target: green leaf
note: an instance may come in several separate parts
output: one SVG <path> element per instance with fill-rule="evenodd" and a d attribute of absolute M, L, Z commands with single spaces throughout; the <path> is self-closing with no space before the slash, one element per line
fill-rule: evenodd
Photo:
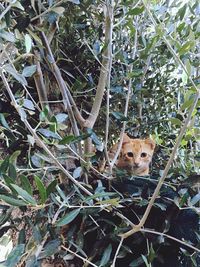
<path fill-rule="evenodd" d="M 53 255 L 58 252 L 60 243 L 60 240 L 56 239 L 57 240 L 52 240 L 46 244 L 42 251 L 40 255 L 41 258 L 49 257 L 49 256 Z"/>
<path fill-rule="evenodd" d="M 23 201 L 24 200 L 19 200 L 19 199 L 4 195 L 0 195 L 0 199 L 13 206 L 27 206 L 27 202 Z"/>
<path fill-rule="evenodd" d="M 189 41 L 187 42 L 180 48 L 178 52 L 179 52 L 179 55 L 182 55 L 186 53 L 192 48 L 193 48 L 195 44 L 193 41 Z"/>
<path fill-rule="evenodd" d="M 67 214 L 59 220 L 56 222 L 56 226 L 62 226 L 68 224 L 74 220 L 80 212 L 80 209 L 76 209 L 72 211 Z"/>
<path fill-rule="evenodd" d="M 67 120 L 68 116 L 66 113 L 60 113 L 56 115 L 55 116 L 56 120 L 58 124 L 63 123 Z"/>
<path fill-rule="evenodd" d="M 12 178 L 5 174 L 2 175 L 4 180 L 6 184 L 11 190 L 14 195 L 17 195 L 17 193 L 15 189 L 13 188 L 11 184 L 13 184 L 14 180 Z"/>
<path fill-rule="evenodd" d="M 194 101 L 194 94 L 191 98 L 186 100 L 181 107 L 181 110 L 184 110 L 190 108 Z"/>
<path fill-rule="evenodd" d="M 66 145 L 64 144 L 69 144 L 75 141 L 76 139 L 76 137 L 72 135 L 67 135 L 69 136 L 65 136 L 64 139 L 63 137 L 61 141 L 59 141 L 59 144 Z"/>
<path fill-rule="evenodd" d="M 66 8 L 59 6 L 61 7 L 55 7 L 50 10 L 60 15 L 62 15 L 64 13 L 65 9 Z"/>
<path fill-rule="evenodd" d="M 47 196 L 48 197 L 51 193 L 55 191 L 57 183 L 57 180 L 56 179 L 54 180 L 48 185 L 46 190 Z"/>
<path fill-rule="evenodd" d="M 111 113 L 117 120 L 123 121 L 127 121 L 127 117 L 125 117 L 123 113 L 119 112 L 115 112 L 115 111 Z"/>
<path fill-rule="evenodd" d="M 20 178 L 22 188 L 32 196 L 33 194 L 32 187 L 28 178 L 24 175 L 20 175 L 19 179 Z"/>
<path fill-rule="evenodd" d="M 20 244 L 16 246 L 15 246 L 8 256 L 7 260 L 6 261 L 4 266 L 9 267 L 16 267 L 20 260 L 23 255 L 25 247 L 25 244 Z"/>
<path fill-rule="evenodd" d="M 13 180 L 16 180 L 17 176 L 17 174 L 16 167 L 11 163 L 9 163 L 8 174 Z"/>
<path fill-rule="evenodd" d="M 38 176 L 34 176 L 35 181 L 38 189 L 39 190 L 39 194 L 41 199 L 41 203 L 44 204 L 47 198 L 47 194 L 46 189 L 42 181 Z"/>
<path fill-rule="evenodd" d="M 149 263 L 148 262 L 147 257 L 143 255 L 141 255 L 144 262 L 146 266 L 146 267 L 150 267 Z"/>
<path fill-rule="evenodd" d="M 59 142 L 60 145 L 70 144 L 73 143 L 84 140 L 85 139 L 89 137 L 90 137 L 91 133 L 86 133 L 88 134 L 83 134 L 79 136 L 75 136 L 71 135 L 66 136 L 60 141 Z"/>
<path fill-rule="evenodd" d="M 107 248 L 105 250 L 102 257 L 100 262 L 100 266 L 104 266 L 109 262 L 112 251 L 112 246 L 110 243 Z"/>
<path fill-rule="evenodd" d="M 30 77 L 35 73 L 37 68 L 36 65 L 30 65 L 32 66 L 27 66 L 23 69 L 22 74 L 24 77 Z"/>
<path fill-rule="evenodd" d="M 81 167 L 77 167 L 73 172 L 73 177 L 76 179 L 80 177 L 82 173 L 82 167 L 80 166 Z"/>
<path fill-rule="evenodd" d="M 193 205 L 196 205 L 194 204 L 200 203 L 200 193 L 197 194 L 192 198 L 190 202 L 192 206 Z"/>
<path fill-rule="evenodd" d="M 129 267 L 138 267 L 143 264 L 144 261 L 143 261 L 142 257 L 140 257 L 132 261 L 129 265 Z"/>
<path fill-rule="evenodd" d="M 4 66 L 4 70 L 10 74 L 19 82 L 23 85 L 27 86 L 27 82 L 23 75 L 19 74 L 12 66 L 7 64 L 7 65 Z"/>
<path fill-rule="evenodd" d="M 180 16 L 180 20 L 182 20 L 184 17 L 186 12 L 187 6 L 187 4 L 184 5 L 184 6 L 179 9 L 178 14 Z"/>
<path fill-rule="evenodd" d="M 15 153 L 14 151 L 10 157 L 10 162 L 14 164 L 15 166 L 16 164 L 16 162 L 18 157 L 21 153 L 21 151 L 20 150 L 16 150 Z"/>
<path fill-rule="evenodd" d="M 0 37 L 6 40 L 6 41 L 14 43 L 16 41 L 15 37 L 13 33 L 2 30 L 0 30 Z"/>
<path fill-rule="evenodd" d="M 130 15 L 138 15 L 142 13 L 143 13 L 143 12 L 145 8 L 144 6 L 140 6 L 142 7 L 137 7 L 132 9 L 127 13 Z"/>
<path fill-rule="evenodd" d="M 11 1 L 14 3 L 10 4 L 13 6 L 11 7 L 15 7 L 23 11 L 24 11 L 24 8 L 19 1 Z"/>
<path fill-rule="evenodd" d="M 26 29 L 33 39 L 39 44 L 40 44 L 41 47 L 43 45 L 41 39 L 33 32 L 29 29 Z"/>
<path fill-rule="evenodd" d="M 4 127 L 9 130 L 11 130 L 7 122 L 3 113 L 0 113 L 0 121 L 3 127 Z"/>
<path fill-rule="evenodd" d="M 9 156 L 7 156 L 1 164 L 0 167 L 0 173 L 3 174 L 1 173 L 6 173 L 7 170 L 9 166 L 9 159 L 10 161 Z"/>
<path fill-rule="evenodd" d="M 58 134 L 47 129 L 46 129 L 41 128 L 36 131 L 40 133 L 45 137 L 48 138 L 61 139 L 60 135 L 58 135 Z"/>
<path fill-rule="evenodd" d="M 26 53 L 30 53 L 32 46 L 32 40 L 29 34 L 25 34 L 25 41 Z"/>
<path fill-rule="evenodd" d="M 35 109 L 35 107 L 32 101 L 28 99 L 24 99 L 23 102 L 23 107 L 27 109 L 32 110 L 34 111 Z"/>
<path fill-rule="evenodd" d="M 180 120 L 177 118 L 171 118 L 168 120 L 172 122 L 171 123 L 180 127 L 182 124 L 181 120 Z"/>
<path fill-rule="evenodd" d="M 22 197 L 22 199 L 33 205 L 37 205 L 37 203 L 35 199 L 26 191 L 18 186 L 14 184 L 11 184 L 12 186 L 17 192 L 20 197 Z"/>

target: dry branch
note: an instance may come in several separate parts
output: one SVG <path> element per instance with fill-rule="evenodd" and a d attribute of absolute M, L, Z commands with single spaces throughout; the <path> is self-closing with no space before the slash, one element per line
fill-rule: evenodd
<path fill-rule="evenodd" d="M 48 105 L 47 89 L 45 87 L 43 76 L 41 69 L 40 60 L 40 56 L 38 52 L 36 50 L 35 52 L 35 56 L 34 60 L 36 65 L 36 72 L 33 77 L 35 82 L 36 87 L 39 99 L 40 104 L 43 110 L 45 105 Z"/>

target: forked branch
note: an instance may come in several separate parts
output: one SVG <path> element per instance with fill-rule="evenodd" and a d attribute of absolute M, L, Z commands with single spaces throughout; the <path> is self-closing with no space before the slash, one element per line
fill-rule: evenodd
<path fill-rule="evenodd" d="M 167 39 L 166 39 L 164 35 L 163 38 L 170 51 L 175 58 L 182 67 L 188 76 L 188 77 L 195 88 L 196 88 L 197 92 L 195 96 L 192 104 L 189 111 L 187 118 L 186 118 L 184 123 L 180 130 L 180 132 L 176 140 L 176 142 L 173 149 L 169 159 L 163 173 L 162 177 L 161 177 L 157 186 L 152 196 L 144 214 L 139 224 L 134 226 L 133 229 L 121 235 L 124 239 L 135 233 L 141 230 L 145 223 L 152 208 L 155 201 L 166 178 L 177 151 L 183 137 L 187 129 L 187 127 L 192 117 L 194 111 L 197 105 L 198 101 L 200 97 L 200 90 L 197 88 L 192 79 L 188 74 L 188 73 L 183 63 L 173 49 Z M 143 3 L 144 4 L 149 15 L 151 20 L 155 27 L 158 26 L 144 0 Z"/>

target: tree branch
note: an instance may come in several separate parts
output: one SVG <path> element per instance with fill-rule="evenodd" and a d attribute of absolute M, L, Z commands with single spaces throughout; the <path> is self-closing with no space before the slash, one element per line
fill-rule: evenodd
<path fill-rule="evenodd" d="M 184 135 L 188 125 L 192 117 L 192 116 L 197 104 L 200 97 L 200 90 L 197 88 L 192 79 L 188 74 L 188 73 L 183 63 L 175 52 L 165 37 L 164 35 L 163 38 L 169 49 L 172 54 L 175 58 L 180 64 L 183 68 L 191 82 L 194 87 L 196 88 L 197 92 L 195 96 L 187 117 L 184 123 L 176 140 L 176 142 L 173 149 L 169 159 L 163 173 L 155 190 L 152 196 L 144 214 L 139 224 L 133 227 L 133 229 L 123 234 L 122 235 L 123 238 L 126 238 L 135 233 L 141 230 L 141 229 L 144 225 L 150 212 L 157 197 L 164 182 L 175 156 L 182 139 Z M 149 14 L 150 18 L 155 26 L 157 26 L 157 24 L 154 19 L 149 9 L 146 5 L 145 1 L 143 1 L 144 6 L 145 5 L 146 9 Z"/>
<path fill-rule="evenodd" d="M 48 103 L 47 90 L 46 90 L 42 73 L 40 63 L 39 57 L 40 58 L 39 54 L 35 49 L 35 57 L 34 61 L 36 65 L 36 72 L 33 77 L 35 82 L 38 95 L 39 99 L 42 109 L 44 109 L 44 106 L 49 104 Z"/>
<path fill-rule="evenodd" d="M 55 61 L 54 57 L 48 42 L 46 35 L 42 31 L 42 35 L 45 47 L 46 47 L 48 55 L 50 56 L 50 63 L 52 70 L 53 73 L 56 79 L 62 94 L 64 106 L 68 113 L 70 121 L 72 126 L 73 132 L 75 136 L 79 136 L 79 131 L 74 115 L 69 98 L 69 94 L 70 94 L 65 82 L 64 81 L 61 74 L 60 70 L 57 65 Z M 79 153 L 82 154 L 82 148 L 80 142 L 79 145 Z M 85 121 L 79 113 L 79 118 L 81 119 L 81 123 L 83 123 Z M 72 102 L 72 98 L 71 96 L 71 100 Z M 75 105 L 74 101 L 73 104 L 74 105 Z"/>
<path fill-rule="evenodd" d="M 99 114 L 100 109 L 105 89 L 109 70 L 109 66 L 112 58 L 112 40 L 113 20 L 113 9 L 114 9 L 113 5 L 113 1 L 112 0 L 110 4 L 108 0 L 106 2 L 105 28 L 105 40 L 104 44 L 105 48 L 104 52 L 102 56 L 103 58 L 101 67 L 100 71 L 100 75 L 97 87 L 97 89 L 93 105 L 89 116 L 85 122 L 83 126 L 86 128 L 93 128 L 94 125 Z"/>

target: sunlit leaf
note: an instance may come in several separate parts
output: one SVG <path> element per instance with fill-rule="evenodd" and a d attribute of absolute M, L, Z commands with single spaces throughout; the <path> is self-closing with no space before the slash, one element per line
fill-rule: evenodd
<path fill-rule="evenodd" d="M 22 74 L 24 77 L 31 77 L 36 71 L 36 65 L 30 65 L 32 66 L 27 66 L 23 69 Z"/>
<path fill-rule="evenodd" d="M 32 40 L 29 34 L 25 34 L 25 41 L 26 53 L 29 53 L 31 51 L 32 45 Z"/>

